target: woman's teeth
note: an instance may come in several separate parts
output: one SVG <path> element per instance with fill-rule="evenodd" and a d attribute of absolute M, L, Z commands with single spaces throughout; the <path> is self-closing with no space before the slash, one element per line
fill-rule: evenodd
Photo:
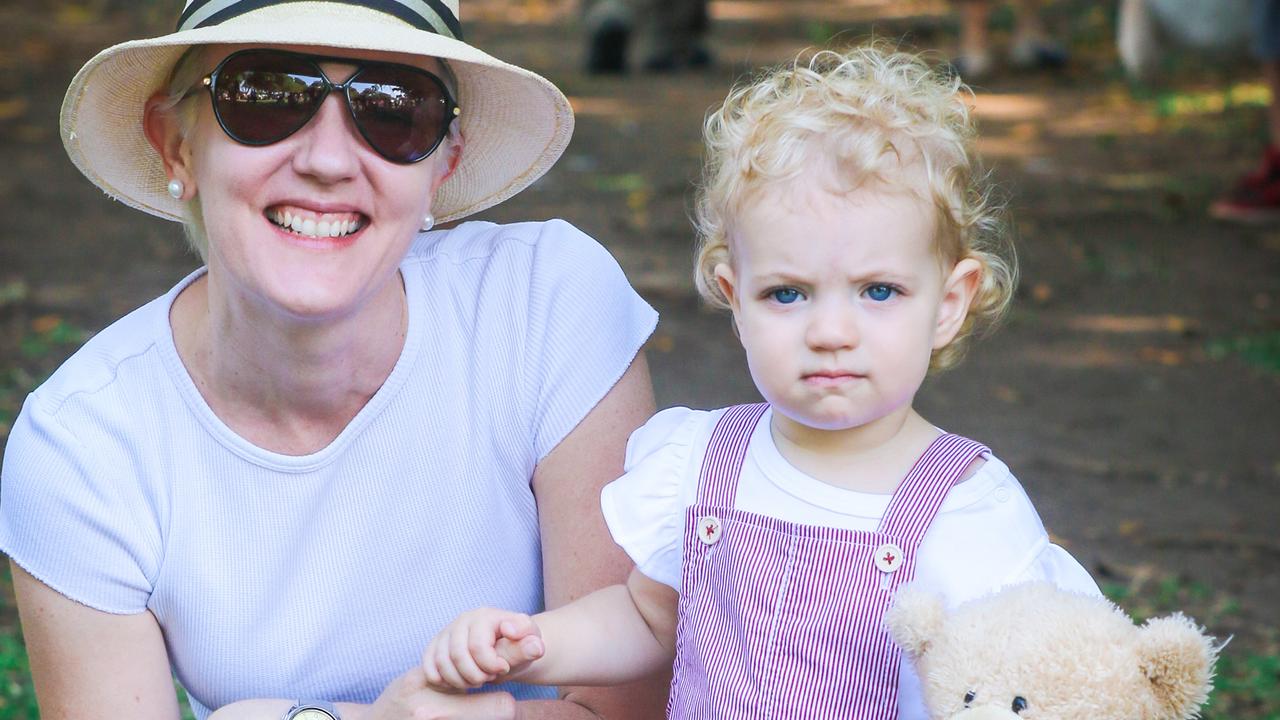
<path fill-rule="evenodd" d="M 338 216 L 304 217 L 285 210 L 275 210 L 268 212 L 268 217 L 274 224 L 302 235 L 310 237 L 339 237 L 351 234 L 359 230 L 363 226 L 359 218 L 343 217 Z"/>

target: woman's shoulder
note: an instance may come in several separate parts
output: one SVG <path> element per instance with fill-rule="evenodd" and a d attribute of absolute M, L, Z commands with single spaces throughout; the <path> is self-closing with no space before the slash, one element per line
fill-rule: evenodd
<path fill-rule="evenodd" d="M 167 318 L 171 297 L 166 295 L 149 302 L 112 323 L 86 340 L 84 344 L 62 363 L 56 371 L 33 392 L 31 402 L 45 412 L 56 414 L 68 400 L 75 398 L 88 401 L 101 396 L 102 402 L 113 403 L 118 399 L 110 390 L 130 385 L 130 389 L 122 390 L 128 395 L 143 385 L 153 384 L 160 379 L 156 375 L 163 370 L 161 355 L 167 329 Z"/>

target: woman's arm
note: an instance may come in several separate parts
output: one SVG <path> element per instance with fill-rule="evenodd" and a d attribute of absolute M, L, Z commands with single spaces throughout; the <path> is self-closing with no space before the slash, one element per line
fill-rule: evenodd
<path fill-rule="evenodd" d="M 642 351 L 615 385 L 585 418 L 539 463 L 532 482 L 538 505 L 544 569 L 544 581 L 547 609 L 555 609 L 600 588 L 625 582 L 633 563 L 611 539 L 600 512 L 600 492 L 603 486 L 621 475 L 627 440 L 632 432 L 653 414 L 654 402 L 647 364 Z M 519 702 L 519 718 L 589 718 L 593 715 L 610 720 L 635 720 L 663 717 L 671 676 L 669 668 L 646 680 L 619 687 L 561 687 L 562 701 Z"/>
<path fill-rule="evenodd" d="M 154 616 L 149 611 L 131 615 L 115 615 L 90 608 L 68 599 L 30 575 L 15 563 L 10 562 L 13 584 L 41 715 L 44 720 L 66 720 L 93 717 L 124 717 L 140 720 L 176 720 L 180 713 L 162 633 Z"/>

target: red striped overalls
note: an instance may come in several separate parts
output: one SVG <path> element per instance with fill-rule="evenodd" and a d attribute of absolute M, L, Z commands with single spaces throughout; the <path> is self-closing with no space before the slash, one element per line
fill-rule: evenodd
<path fill-rule="evenodd" d="M 891 720 L 896 717 L 900 654 L 880 622 L 897 588 L 913 577 L 915 552 L 950 488 L 985 447 L 957 435 L 942 435 L 929 446 L 893 495 L 876 532 L 799 524 L 735 509 L 736 490 L 749 439 L 767 404 L 730 407 L 714 428 L 702 466 L 696 503 L 687 510 L 674 677 L 667 716 L 676 720 L 789 719 Z"/>

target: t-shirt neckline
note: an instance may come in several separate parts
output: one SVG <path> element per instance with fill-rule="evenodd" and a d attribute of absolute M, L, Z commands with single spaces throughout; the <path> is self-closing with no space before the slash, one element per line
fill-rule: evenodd
<path fill-rule="evenodd" d="M 403 261 L 398 269 L 405 287 L 408 319 L 405 341 L 396 363 L 381 387 L 340 433 L 329 444 L 313 453 L 294 456 L 267 450 L 249 441 L 230 428 L 212 410 L 198 389 L 177 350 L 169 317 L 174 301 L 184 289 L 207 273 L 207 267 L 201 267 L 191 273 L 169 291 L 161 304 L 162 312 L 157 314 L 156 335 L 167 372 L 193 415 L 219 444 L 252 464 L 271 470 L 290 473 L 311 472 L 333 461 L 359 436 L 364 428 L 378 416 L 404 385 L 418 356 L 425 328 L 425 309 L 420 290 L 421 278 Z"/>

